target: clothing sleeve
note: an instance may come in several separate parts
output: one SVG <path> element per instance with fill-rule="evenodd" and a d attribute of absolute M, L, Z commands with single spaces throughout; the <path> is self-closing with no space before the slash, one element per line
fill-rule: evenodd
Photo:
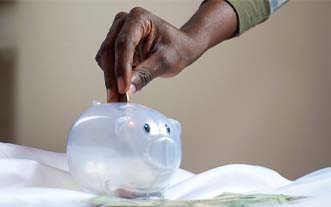
<path fill-rule="evenodd" d="M 232 6 L 236 13 L 239 22 L 238 27 L 237 35 L 239 35 L 258 24 L 266 19 L 285 3 L 289 0 L 227 0 L 228 3 Z"/>

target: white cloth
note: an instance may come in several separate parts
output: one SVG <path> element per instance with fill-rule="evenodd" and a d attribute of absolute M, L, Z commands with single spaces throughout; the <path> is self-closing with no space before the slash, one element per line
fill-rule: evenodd
<path fill-rule="evenodd" d="M 0 207 L 23 206 L 46 206 L 50 207 L 57 206 L 88 206 L 87 200 L 95 196 L 90 193 L 83 192 L 73 180 L 69 173 L 65 154 L 45 151 L 33 148 L 4 143 L 0 143 Z M 194 174 L 184 170 L 178 170 L 171 182 L 170 186 L 164 193 L 165 198 L 170 199 L 198 199 L 211 198 L 225 192 L 240 193 L 270 193 L 305 196 L 310 196 L 303 202 L 297 203 L 291 206 L 301 207 L 306 206 L 331 206 L 331 168 L 326 168 L 307 175 L 294 181 L 286 179 L 273 170 L 257 166 L 233 164 L 215 168 L 199 174 Z"/>

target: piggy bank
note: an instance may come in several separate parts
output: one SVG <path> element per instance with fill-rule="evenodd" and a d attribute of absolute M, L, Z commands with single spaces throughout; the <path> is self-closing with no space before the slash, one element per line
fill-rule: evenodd
<path fill-rule="evenodd" d="M 67 141 L 67 153 L 70 172 L 79 185 L 84 189 L 92 193 L 114 195 L 128 197 L 135 195 L 144 196 L 161 194 L 163 190 L 167 187 L 172 176 L 179 167 L 182 153 L 180 136 L 181 128 L 178 121 L 168 118 L 160 113 L 147 107 L 141 105 L 130 103 L 114 103 L 110 104 L 102 103 L 96 103 L 82 114 L 73 125 L 69 133 Z"/>

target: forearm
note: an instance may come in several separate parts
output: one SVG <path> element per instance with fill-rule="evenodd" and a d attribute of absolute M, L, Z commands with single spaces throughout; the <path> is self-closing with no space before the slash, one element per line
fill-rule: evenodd
<path fill-rule="evenodd" d="M 193 38 L 194 42 L 197 46 L 196 48 L 202 50 L 202 53 L 211 47 L 227 39 L 236 35 L 239 35 L 244 32 L 265 20 L 288 0 L 204 0 L 199 9 L 181 29 L 183 31 Z"/>
<path fill-rule="evenodd" d="M 231 37 L 236 33 L 238 26 L 238 22 L 236 14 L 234 10 L 229 3 L 223 0 L 210 0 L 203 3 L 200 7 L 198 11 L 193 15 L 189 21 L 182 26 L 181 30 L 189 35 L 197 46 L 197 50 L 201 50 L 201 53 L 215 45 Z"/>

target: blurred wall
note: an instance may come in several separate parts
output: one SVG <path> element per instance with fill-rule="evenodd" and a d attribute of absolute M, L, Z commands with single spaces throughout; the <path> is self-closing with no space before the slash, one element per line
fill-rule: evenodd
<path fill-rule="evenodd" d="M 15 97 L 16 71 L 17 54 L 15 41 L 16 42 L 15 34 L 17 34 L 15 25 L 16 7 L 14 2 L 0 2 L 0 141 L 11 142 L 15 142 L 14 137 L 15 102 L 14 97 Z"/>
<path fill-rule="evenodd" d="M 156 79 L 141 92 L 133 97 L 132 101 L 151 107 L 181 122 L 184 155 L 182 164 L 183 168 L 196 172 L 231 163 L 246 163 L 260 165 L 272 168 L 292 179 L 323 167 L 331 166 L 331 41 L 331 1 L 298 1 L 293 0 L 282 8 L 270 19 L 239 37 L 226 42 L 210 50 L 196 62 L 174 79 Z M 5 111 L 7 117 L 12 117 L 12 133 L 2 133 L 0 137 L 11 136 L 9 141 L 50 150 L 65 151 L 66 135 L 75 118 L 91 104 L 92 100 L 105 100 L 103 77 L 94 60 L 94 56 L 105 36 L 116 13 L 120 11 L 126 11 L 135 6 L 142 6 L 177 26 L 182 25 L 199 6 L 200 1 L 160 1 L 89 1 L 19 1 L 11 5 L 13 12 L 7 12 L 7 23 L 15 27 L 15 61 L 11 63 L 15 71 L 9 74 L 1 71 L 1 79 L 14 81 L 15 85 L 0 98 L 2 103 L 10 98 L 16 103 L 8 104 L 15 109 Z M 9 122 L 0 122 L 3 129 Z M 8 42 L 3 36 L 1 41 Z"/>

